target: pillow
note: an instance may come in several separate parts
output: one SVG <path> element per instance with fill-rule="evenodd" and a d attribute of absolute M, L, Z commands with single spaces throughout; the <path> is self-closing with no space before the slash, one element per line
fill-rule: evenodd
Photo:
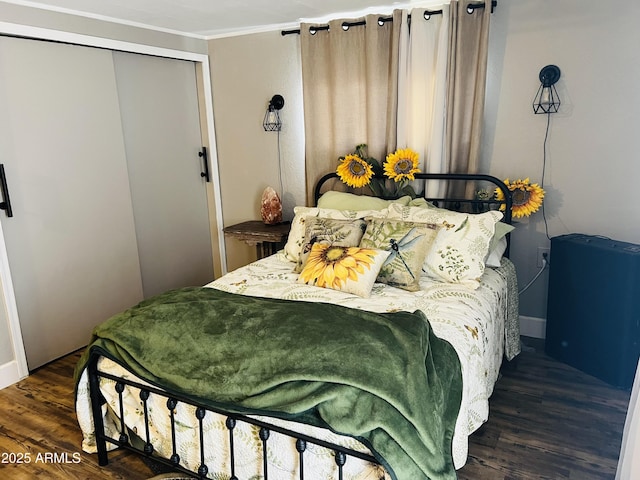
<path fill-rule="evenodd" d="M 359 195 L 345 192 L 333 191 L 328 191 L 320 197 L 317 204 L 318 208 L 326 208 L 342 210 L 352 210 L 356 211 L 367 210 L 380 210 L 385 209 L 390 203 L 399 203 L 403 205 L 408 205 L 411 200 L 411 196 L 406 196 L 393 200 L 385 200 L 377 197 L 365 195 Z"/>
<path fill-rule="evenodd" d="M 496 244 L 494 248 L 490 250 L 489 254 L 486 261 L 485 260 L 485 265 L 489 267 L 494 267 L 496 268 L 501 266 L 501 260 L 506 250 L 507 244 L 507 239 L 503 236 Z"/>
<path fill-rule="evenodd" d="M 377 281 L 383 283 L 410 291 L 416 291 L 420 289 L 419 281 L 424 261 L 437 233 L 438 227 L 430 224 L 381 219 L 371 219 L 360 244 L 361 247 L 387 250 L 390 254 L 379 272 Z"/>
<path fill-rule="evenodd" d="M 495 232 L 490 242 L 489 250 L 490 252 L 495 249 L 499 241 L 505 237 L 505 236 L 516 228 L 512 225 L 510 225 L 503 222 L 498 222 L 495 226 Z"/>
<path fill-rule="evenodd" d="M 298 282 L 320 287 L 332 289 L 368 298 L 379 271 L 382 265 L 389 255 L 389 252 L 358 247 L 344 247 L 317 243 L 313 245 L 307 261 L 298 278 Z"/>
<path fill-rule="evenodd" d="M 428 202 L 425 198 L 421 197 L 417 197 L 417 198 L 411 200 L 408 204 L 408 206 L 412 206 L 424 208 L 433 208 L 434 206 L 432 203 Z"/>
<path fill-rule="evenodd" d="M 495 232 L 489 244 L 489 252 L 486 260 L 485 261 L 485 265 L 491 267 L 501 267 L 501 259 L 506 250 L 507 244 L 506 235 L 515 229 L 515 227 L 511 225 L 501 222 L 495 224 Z"/>
<path fill-rule="evenodd" d="M 294 218 L 291 223 L 291 228 L 284 248 L 284 252 L 287 259 L 294 262 L 298 262 L 306 230 L 306 221 L 307 217 L 313 217 L 339 219 L 349 219 L 353 220 L 368 217 L 386 217 L 386 210 L 364 210 L 360 211 L 346 210 L 324 209 L 313 207 L 296 206 L 294 209 Z"/>
<path fill-rule="evenodd" d="M 496 229 L 496 225 L 504 214 L 498 211 L 490 211 L 478 214 L 461 213 L 439 208 L 424 208 L 389 205 L 387 219 L 395 219 L 436 224 L 440 226 L 432 247 L 425 260 L 424 271 L 434 279 L 445 282 L 462 284 L 472 289 L 478 288 L 480 278 L 484 272 L 486 259 L 489 252 L 489 246 Z"/>
<path fill-rule="evenodd" d="M 358 246 L 366 229 L 367 223 L 364 219 L 344 220 L 313 217 L 307 217 L 305 224 L 306 224 L 305 237 L 295 271 L 297 273 L 301 272 L 306 261 L 313 244 L 320 243 L 331 245 L 351 247 Z"/>

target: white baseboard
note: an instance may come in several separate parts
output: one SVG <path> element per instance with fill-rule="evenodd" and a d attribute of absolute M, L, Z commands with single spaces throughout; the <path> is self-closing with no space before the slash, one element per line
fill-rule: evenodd
<path fill-rule="evenodd" d="M 546 336 L 546 319 L 542 318 L 524 316 L 520 316 L 520 335 L 530 337 L 544 339 Z"/>
<path fill-rule="evenodd" d="M 14 360 L 0 366 L 0 390 L 22 380 L 19 371 L 18 362 Z"/>

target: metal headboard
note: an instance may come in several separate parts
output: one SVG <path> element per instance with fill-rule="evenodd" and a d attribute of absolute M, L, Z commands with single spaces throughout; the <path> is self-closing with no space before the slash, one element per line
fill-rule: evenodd
<path fill-rule="evenodd" d="M 498 200 L 492 195 L 489 199 L 467 198 L 441 198 L 424 196 L 425 199 L 437 206 L 442 206 L 454 210 L 461 211 L 466 208 L 472 212 L 476 212 L 485 211 L 491 209 L 498 209 L 501 205 L 505 205 L 503 223 L 512 224 L 512 197 L 511 192 L 503 181 L 496 177 L 484 174 L 428 173 L 418 173 L 414 176 L 416 180 L 435 180 L 469 182 L 484 182 L 492 184 L 494 187 L 500 189 L 504 196 L 504 200 Z M 323 185 L 330 180 L 339 178 L 336 172 L 332 172 L 325 175 L 318 180 L 314 192 L 314 205 L 317 205 L 319 199 L 323 192 Z M 507 257 L 510 247 L 510 239 L 508 234 L 507 237 L 508 244 L 506 253 Z"/>

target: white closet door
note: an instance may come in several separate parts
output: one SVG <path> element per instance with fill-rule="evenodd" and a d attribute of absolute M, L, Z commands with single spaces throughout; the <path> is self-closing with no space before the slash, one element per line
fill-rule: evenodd
<path fill-rule="evenodd" d="M 4 211 L 0 212 L 29 370 L 88 344 L 92 327 L 143 298 L 113 61 L 110 51 L 23 39 L 0 38 L 0 161 L 5 167 L 14 217 L 8 218 Z"/>
<path fill-rule="evenodd" d="M 173 288 L 202 285 L 213 280 L 212 246 L 207 205 L 205 180 L 201 175 L 203 164 L 199 155 L 201 139 L 195 69 L 193 62 L 118 52 L 113 52 L 129 173 L 144 295 L 148 297 Z"/>

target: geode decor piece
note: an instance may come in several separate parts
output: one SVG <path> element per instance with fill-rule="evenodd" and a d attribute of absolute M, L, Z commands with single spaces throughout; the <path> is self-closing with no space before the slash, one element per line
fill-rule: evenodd
<path fill-rule="evenodd" d="M 263 192 L 261 200 L 261 216 L 264 223 L 270 225 L 278 224 L 282 222 L 282 204 L 280 198 L 275 190 L 271 187 L 267 187 Z"/>

